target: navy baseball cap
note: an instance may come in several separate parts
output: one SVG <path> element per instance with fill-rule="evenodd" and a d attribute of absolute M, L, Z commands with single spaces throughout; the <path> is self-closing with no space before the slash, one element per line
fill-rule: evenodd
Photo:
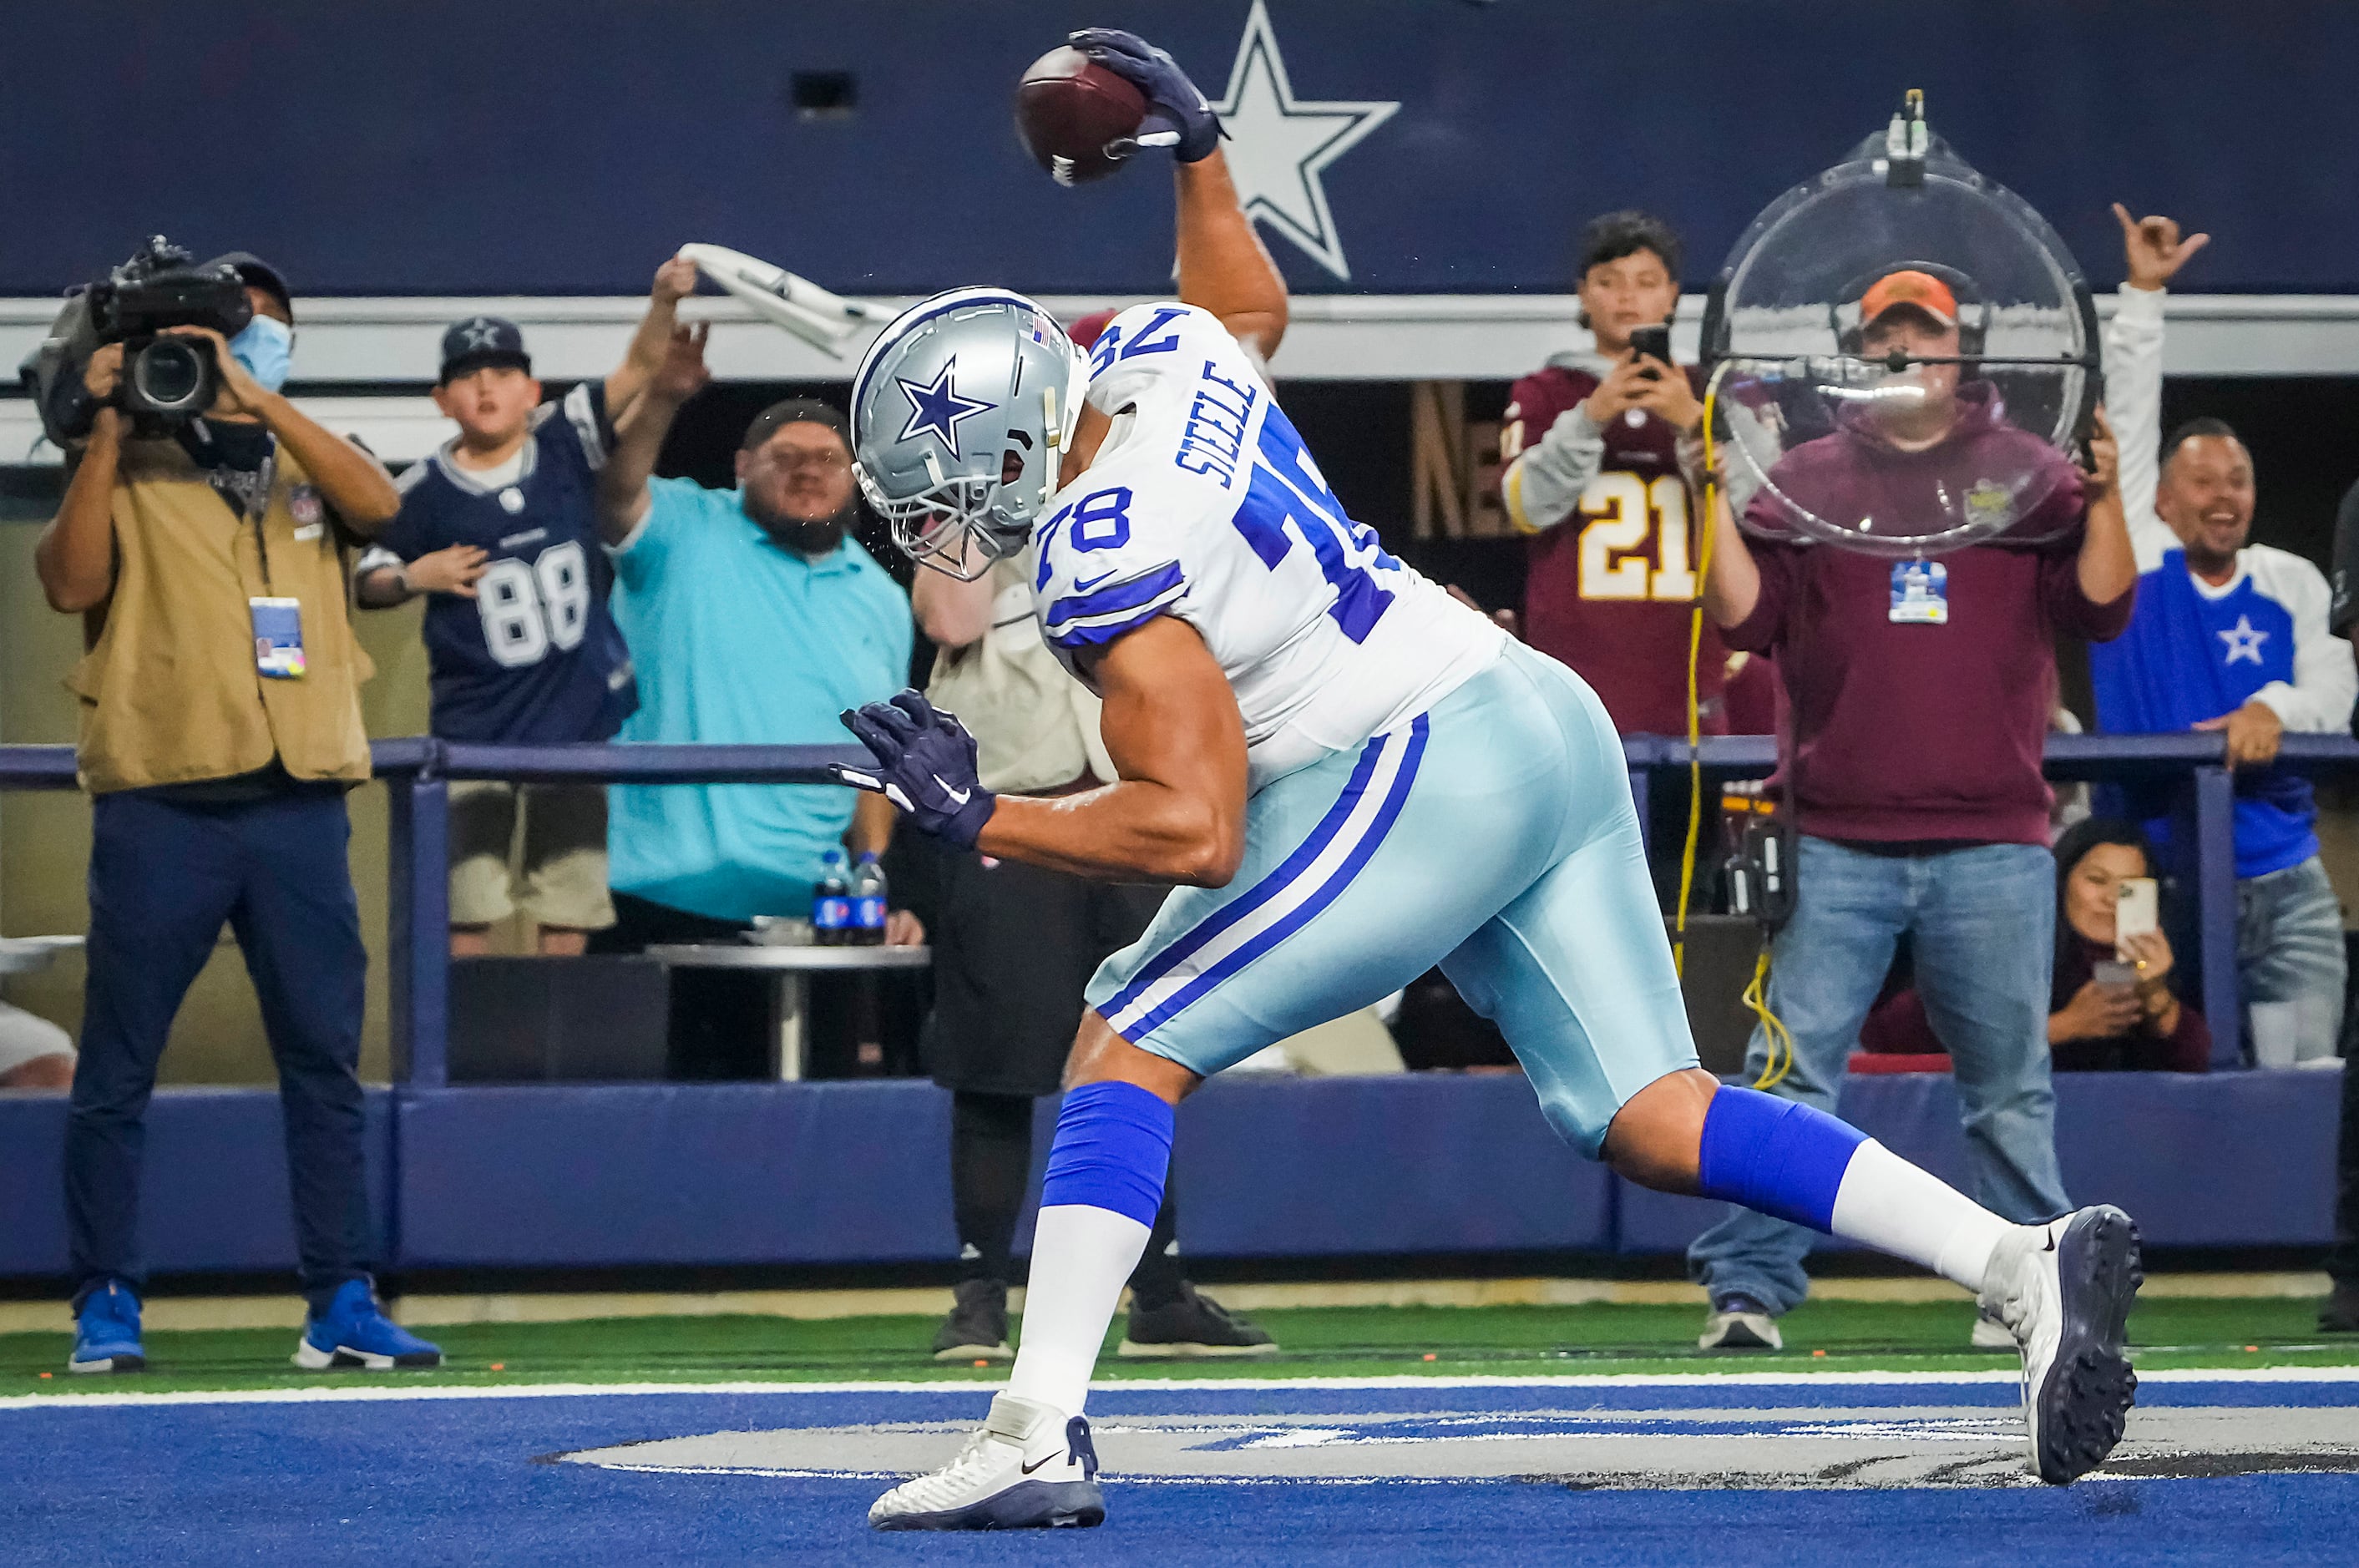
<path fill-rule="evenodd" d="M 234 268 L 243 281 L 271 295 L 286 309 L 290 319 L 295 315 L 291 295 L 283 275 L 276 267 L 249 252 L 233 251 L 215 257 L 204 264 L 207 268 L 227 265 Z"/>
<path fill-rule="evenodd" d="M 445 332 L 441 343 L 441 364 L 437 385 L 445 385 L 459 376 L 486 366 L 513 366 L 529 375 L 532 362 L 525 348 L 521 331 L 515 323 L 501 318 L 479 315 L 453 324 Z"/>

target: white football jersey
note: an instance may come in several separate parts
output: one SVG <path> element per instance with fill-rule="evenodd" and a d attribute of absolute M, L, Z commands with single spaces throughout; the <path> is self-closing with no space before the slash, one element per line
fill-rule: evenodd
<path fill-rule="evenodd" d="M 1093 349 L 1089 403 L 1117 418 L 1089 471 L 1058 494 L 1034 538 L 1036 604 L 1045 639 L 1070 670 L 1080 655 L 1163 614 L 1187 621 L 1201 635 L 1231 683 L 1244 718 L 1253 787 L 1413 720 L 1499 655 L 1505 632 L 1383 550 L 1374 530 L 1349 518 L 1246 354 L 1212 314 L 1178 302 L 1134 306 L 1110 322 Z"/>

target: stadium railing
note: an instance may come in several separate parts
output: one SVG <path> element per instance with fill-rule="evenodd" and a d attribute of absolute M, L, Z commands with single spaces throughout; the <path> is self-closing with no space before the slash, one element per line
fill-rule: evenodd
<path fill-rule="evenodd" d="M 447 878 L 450 781 L 492 778 L 537 782 L 827 784 L 826 763 L 860 761 L 864 754 L 852 747 L 596 744 L 542 747 L 504 747 L 408 737 L 374 743 L 375 770 L 390 795 L 388 958 L 395 1078 L 418 1088 L 446 1085 L 449 976 Z M 2130 782 L 2190 780 L 2193 804 L 2200 972 L 2217 1069 L 2243 1064 L 2237 989 L 2233 777 L 2218 734 L 2172 735 L 2056 735 L 2046 744 L 2046 772 L 2052 779 Z M 1632 785 L 1643 810 L 1651 790 L 1685 790 L 1691 753 L 1684 741 L 1637 735 L 1625 741 Z M 71 746 L 0 746 L 0 789 L 73 789 L 75 762 Z M 1707 785 L 1768 775 L 1777 764 L 1774 738 L 1742 736 L 1707 738 L 1699 748 Z M 2311 775 L 2359 772 L 2359 740 L 2340 736 L 2288 735 L 2280 754 L 2282 763 Z M 1676 846 L 1652 845 L 1651 854 L 1677 853 Z"/>

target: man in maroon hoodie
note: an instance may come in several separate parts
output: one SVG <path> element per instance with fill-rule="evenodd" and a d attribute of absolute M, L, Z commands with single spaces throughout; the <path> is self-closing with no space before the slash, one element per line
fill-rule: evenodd
<path fill-rule="evenodd" d="M 1722 506 L 1703 598 L 1731 648 L 1773 655 L 1791 704 L 1789 766 L 1799 822 L 1798 909 L 1774 942 L 1769 1004 L 1793 1035 L 1793 1062 L 1772 1092 L 1832 1112 L 1849 1052 L 1906 931 L 1930 1017 L 1954 1058 L 1975 1196 L 2011 1221 L 2043 1221 L 2070 1208 L 2057 1167 L 2046 1034 L 2055 883 L 2041 757 L 2056 683 L 2051 648 L 2059 633 L 2101 641 L 2118 636 L 2129 619 L 2137 572 L 2114 480 L 2111 439 L 2097 441 L 2097 470 L 2083 475 L 2043 441 L 2007 423 L 1995 388 L 1955 364 L 1915 362 L 1891 383 L 1909 395 L 1879 397 L 1784 457 L 1747 508 L 1747 521 L 1778 531 L 1780 495 L 1824 518 L 1885 518 L 1932 528 L 1964 508 L 2005 506 L 2016 514 L 1993 540 L 1913 563 L 1819 544 L 1748 539 Z M 1734 1211 L 1690 1248 L 1690 1271 L 1712 1296 L 1704 1348 L 1779 1348 L 1774 1318 L 1804 1299 L 1810 1232 L 1746 1211 Z M 1878 279 L 1862 299 L 1862 354 L 1954 359 L 1962 352 L 1955 294 L 1940 278 L 1908 268 Z M 1746 1067 L 1756 1077 L 1767 1067 L 1767 1040 L 1756 1031 Z"/>

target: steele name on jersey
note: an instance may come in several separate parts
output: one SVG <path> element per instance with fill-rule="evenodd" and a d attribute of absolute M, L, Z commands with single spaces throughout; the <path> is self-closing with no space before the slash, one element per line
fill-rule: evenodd
<path fill-rule="evenodd" d="M 1196 629 L 1231 683 L 1245 723 L 1252 788 L 1408 722 L 1498 657 L 1506 634 L 1383 550 L 1374 530 L 1350 518 L 1249 357 L 1214 315 L 1178 302 L 1136 306 L 1117 316 L 1093 345 L 1088 401 L 1114 421 L 1090 469 L 1057 494 L 1033 539 L 1036 607 L 1045 640 L 1069 670 L 1088 682 L 1081 656 L 1164 614 Z"/>

